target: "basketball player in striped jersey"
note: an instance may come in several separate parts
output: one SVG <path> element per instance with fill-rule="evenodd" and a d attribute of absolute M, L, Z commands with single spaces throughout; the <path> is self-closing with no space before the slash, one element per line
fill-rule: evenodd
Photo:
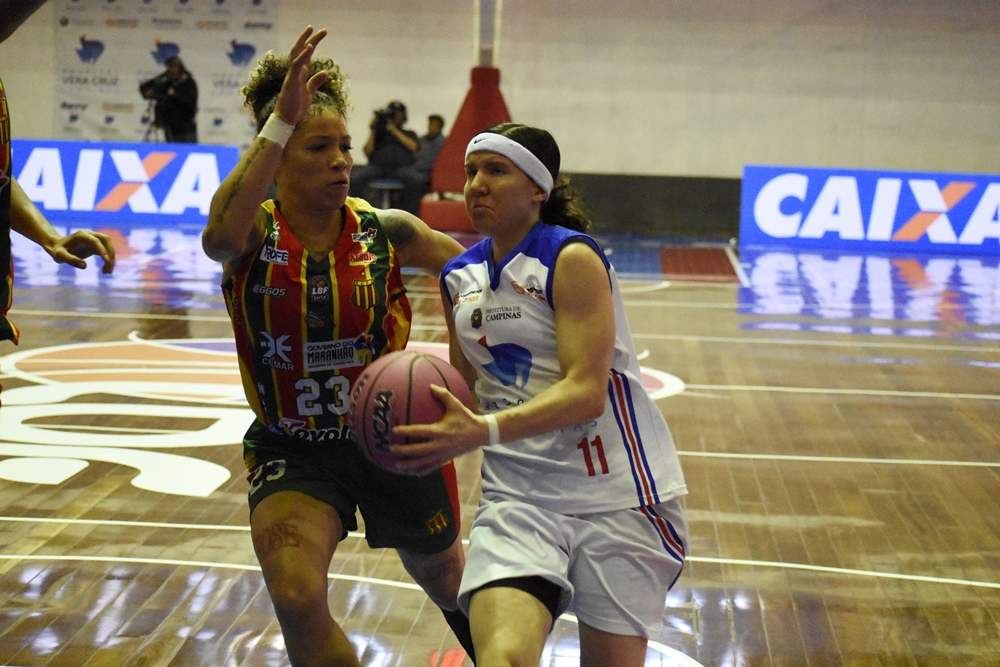
<path fill-rule="evenodd" d="M 14 277 L 14 265 L 11 249 L 10 232 L 15 231 L 41 246 L 57 263 L 66 264 L 78 269 L 87 268 L 86 259 L 97 254 L 103 261 L 103 273 L 109 274 L 113 271 L 115 258 L 114 248 L 109 236 L 89 230 L 78 230 L 65 236 L 56 231 L 14 178 L 12 170 L 10 114 L 5 91 L 0 79 L 0 341 L 18 342 L 20 331 L 7 316 L 11 306 Z M 45 0 L 0 0 L 0 43 L 8 37 L 43 4 Z"/>
<path fill-rule="evenodd" d="M 578 619 L 582 665 L 586 667 L 638 667 L 644 665 L 647 643 L 661 628 L 667 592 L 680 575 L 686 553 L 686 524 L 680 502 L 686 488 L 673 441 L 663 417 L 642 386 L 638 362 L 615 272 L 596 241 L 584 233 L 590 224 L 567 181 L 559 176 L 560 154 L 554 139 L 544 130 L 508 122 L 476 135 L 467 146 L 465 202 L 475 229 L 489 237 L 446 265 L 440 282 L 451 339 L 451 359 L 477 393 L 481 415 L 474 414 L 444 389 L 435 389 L 447 410 L 438 424 L 395 427 L 396 434 L 420 443 L 393 447 L 406 470 L 422 474 L 464 452 L 483 446 L 483 497 L 470 533 L 470 549 L 459 600 L 470 616 L 479 666 L 537 665 L 554 620 L 568 608 Z"/>
<path fill-rule="evenodd" d="M 251 537 L 282 630 L 290 662 L 297 667 L 359 665 L 352 643 L 332 617 L 327 600 L 327 572 L 338 543 L 357 526 L 356 510 L 363 514 L 369 546 L 395 548 L 407 570 L 438 606 L 471 655 L 467 618 L 457 609 L 457 593 L 465 558 L 458 535 L 458 502 L 453 463 L 422 478 L 385 472 L 368 461 L 353 442 L 345 418 L 352 384 L 371 361 L 406 344 L 412 318 L 399 267 L 408 265 L 437 276 L 444 263 L 463 249 L 457 242 L 403 211 L 373 209 L 366 201 L 347 197 L 353 160 L 346 116 L 345 78 L 334 61 L 312 57 L 327 31 L 304 30 L 288 56 L 265 55 L 242 91 L 258 125 L 258 137 L 215 193 L 202 242 L 207 255 L 223 263 L 223 290 L 232 321 L 245 393 L 256 418 L 244 437 L 245 462 L 248 469 Z M 276 197 L 266 199 L 273 183 Z"/>

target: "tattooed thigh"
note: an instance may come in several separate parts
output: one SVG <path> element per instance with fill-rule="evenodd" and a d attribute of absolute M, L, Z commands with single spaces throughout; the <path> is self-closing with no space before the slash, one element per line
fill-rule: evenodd
<path fill-rule="evenodd" d="M 278 522 L 257 533 L 253 538 L 253 545 L 259 559 L 263 560 L 276 551 L 283 548 L 299 548 L 303 546 L 304 540 L 294 524 L 286 522 Z"/>

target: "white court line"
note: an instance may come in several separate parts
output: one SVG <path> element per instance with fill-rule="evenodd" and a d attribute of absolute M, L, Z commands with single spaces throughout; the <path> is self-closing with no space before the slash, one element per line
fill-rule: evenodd
<path fill-rule="evenodd" d="M 101 426 L 70 425 L 66 424 L 62 425 L 58 424 L 32 424 L 31 427 L 35 429 L 64 432 L 70 430 L 73 432 L 81 432 L 86 431 L 102 433 L 120 433 L 152 435 L 150 434 L 164 435 L 168 434 L 173 435 L 181 435 L 190 433 L 189 430 L 147 428 L 129 427 Z"/>
<path fill-rule="evenodd" d="M 639 333 L 633 332 L 633 338 L 638 339 L 671 340 L 705 342 L 714 342 L 730 344 L 761 344 L 842 347 L 869 347 L 903 349 L 947 351 L 978 352 L 996 354 L 1000 354 L 1000 347 L 936 344 L 898 343 L 892 343 L 881 340 L 866 340 L 836 341 L 816 339 L 784 339 L 772 338 L 704 336 L 671 334 Z"/>
<path fill-rule="evenodd" d="M 949 585 L 957 585 L 986 588 L 1000 589 L 1000 582 L 991 582 L 863 570 L 792 563 L 688 556 L 685 560 L 694 563 L 699 563 L 791 569 L 849 576 L 860 576 Z M 234 563 L 120 556 L 95 556 L 39 554 L 0 554 L 0 560 L 82 561 L 93 562 L 126 563 L 201 567 L 212 567 L 245 571 L 260 572 L 260 566 Z M 407 582 L 336 573 L 328 573 L 328 579 L 383 585 L 411 590 L 423 591 L 419 585 Z"/>
<path fill-rule="evenodd" d="M 120 375 L 133 374 L 154 374 L 169 375 L 184 372 L 197 371 L 202 375 L 216 375 L 231 376 L 234 369 L 219 368 L 215 369 L 196 366 L 179 366 L 175 368 L 123 368 L 119 367 L 102 369 L 100 372 L 93 369 L 65 370 L 42 370 L 18 369 L 21 373 L 8 375 L 8 377 L 15 377 L 28 380 L 28 375 L 50 377 L 84 375 L 94 375 L 96 371 L 102 373 L 113 372 Z M 37 363 L 55 363 L 55 361 L 29 360 L 17 360 L 18 365 L 33 361 Z M 68 361 L 59 359 L 57 363 L 68 363 Z M 238 383 L 233 387 L 241 387 Z M 91 359 L 90 364 L 96 363 Z"/>
<path fill-rule="evenodd" d="M 805 456 L 793 455 L 751 454 L 716 452 L 677 451 L 679 456 L 730 459 L 786 461 L 803 462 L 880 464 L 942 466 L 1000 468 L 1000 462 L 929 460 L 916 459 L 912 460 L 850 457 Z"/>
<path fill-rule="evenodd" d="M 202 561 L 187 561 L 172 559 L 164 559 L 129 557 L 32 555 L 24 556 L 0 554 L 0 560 L 80 561 L 184 566 L 217 568 L 256 572 L 261 572 L 260 566 Z M 408 590 L 423 592 L 422 588 L 414 583 L 335 573 L 328 573 L 328 579 L 346 581 L 374 585 L 379 585 Z M 667 658 L 673 658 L 680 667 L 703 667 L 700 663 L 680 652 L 656 641 L 650 641 L 647 646 Z M 559 619 L 575 623 L 579 620 L 573 614 L 562 614 Z"/>
<path fill-rule="evenodd" d="M 934 344 L 892 343 L 883 340 L 871 340 L 835 341 L 807 339 L 786 339 L 751 337 L 730 337 L 643 333 L 633 332 L 633 339 L 647 338 L 657 340 L 672 340 L 745 344 L 804 345 L 842 347 L 871 347 L 901 349 L 1000 353 L 1000 347 Z M 230 322 L 229 316 L 203 316 L 146 314 L 134 312 L 118 313 L 105 313 L 11 309 L 10 314 L 16 315 L 58 316 L 78 318 L 85 317 L 112 319 L 155 319 L 185 321 Z M 413 324 L 410 330 L 439 331 L 447 329 L 442 325 L 421 325 Z M 732 308 L 733 306 L 702 304 L 697 307 L 712 308 Z M 664 305 L 687 307 L 685 304 L 676 302 L 663 302 Z M 645 302 L 634 302 L 636 306 Z"/>
<path fill-rule="evenodd" d="M 792 563 L 701 557 L 689 557 L 685 559 L 694 562 L 729 565 L 782 568 L 843 575 L 863 576 L 870 577 L 952 585 L 963 585 L 987 588 L 1000 589 L 1000 582 L 990 582 L 894 573 L 861 570 Z"/>
<path fill-rule="evenodd" d="M 229 322 L 230 318 L 226 316 L 209 316 L 162 314 L 135 312 L 113 313 L 115 312 L 63 311 L 33 310 L 22 309 L 12 309 L 9 314 L 19 316 L 60 317 L 87 318 L 114 319 L 143 319 L 214 322 Z"/>
<path fill-rule="evenodd" d="M 143 365 L 168 367 L 177 370 L 195 369 L 200 370 L 208 368 L 238 368 L 235 352 L 231 353 L 222 352 L 218 353 L 233 357 L 233 361 L 171 361 L 128 359 L 110 359 L 102 358 L 98 360 L 85 358 L 76 359 L 60 358 L 56 359 L 44 357 L 32 358 L 31 357 L 19 360 L 18 364 L 88 364 L 93 365 L 98 362 L 103 366 L 112 364 L 116 365 L 139 366 Z M 172 349 L 167 346 L 156 346 Z M 116 368 L 112 370 L 127 370 Z"/>
<path fill-rule="evenodd" d="M 849 576 L 861 576 L 953 585 L 962 585 L 1000 589 L 1000 583 L 864 570 L 795 563 L 689 556 L 685 560 L 694 563 L 700 563 L 794 569 Z M 183 565 L 229 568 L 260 572 L 259 566 L 215 562 L 149 558 L 59 555 L 15 554 L 0 554 L 0 560 L 79 560 L 99 562 L 130 562 L 154 564 Z M 201 524 L 180 524 L 141 522 L 18 517 L 0 517 L 0 521 L 137 526 L 181 529 L 220 530 L 248 532 L 249 528 L 234 526 L 217 526 Z M 328 574 L 329 578 L 380 584 L 383 580 L 339 574 Z M 418 585 L 386 580 L 387 585 L 420 590 Z M 364 538 L 365 533 L 357 531 L 349 533 L 349 537 Z M 468 540 L 462 540 L 463 544 L 468 544 Z"/>
<path fill-rule="evenodd" d="M 918 398 L 932 398 L 955 399 L 1000 401 L 1000 395 L 986 394 L 974 394 L 939 392 L 927 392 L 857 389 L 814 388 L 798 387 L 734 385 L 719 385 L 685 384 L 685 388 L 700 390 L 723 391 L 774 392 L 812 394 L 861 395 L 889 397 Z"/>
<path fill-rule="evenodd" d="M 738 278 L 740 285 L 745 288 L 748 288 L 752 286 L 751 282 L 744 270 L 738 258 L 732 248 L 727 246 L 724 249 L 727 256 Z"/>
<path fill-rule="evenodd" d="M 687 308 L 712 309 L 733 310 L 734 306 L 730 304 L 715 302 L 684 302 L 670 301 L 648 300 L 625 300 L 625 306 L 653 306 L 666 307 Z"/>
<path fill-rule="evenodd" d="M 623 295 L 628 294 L 655 291 L 668 288 L 672 285 L 669 281 L 659 280 L 660 281 L 646 282 L 642 282 L 636 285 L 620 284 L 620 290 Z M 620 273 L 618 277 L 622 277 Z"/>

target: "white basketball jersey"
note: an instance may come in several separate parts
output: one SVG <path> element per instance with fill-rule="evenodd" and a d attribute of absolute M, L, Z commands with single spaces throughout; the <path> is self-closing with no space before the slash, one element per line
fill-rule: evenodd
<path fill-rule="evenodd" d="M 687 493 L 671 434 L 659 410 L 641 385 L 640 370 L 614 270 L 593 237 L 539 221 L 499 267 L 492 263 L 492 240 L 487 238 L 447 264 L 440 277 L 451 304 L 460 346 L 477 373 L 476 391 L 482 413 L 498 412 L 526 401 L 561 379 L 556 346 L 555 318 L 550 296 L 557 253 L 568 243 L 585 242 L 595 250 L 607 266 L 615 306 L 616 342 L 604 413 L 594 421 L 531 437 L 484 448 L 483 493 L 492 500 L 513 498 L 566 514 L 597 512 L 652 505 Z"/>

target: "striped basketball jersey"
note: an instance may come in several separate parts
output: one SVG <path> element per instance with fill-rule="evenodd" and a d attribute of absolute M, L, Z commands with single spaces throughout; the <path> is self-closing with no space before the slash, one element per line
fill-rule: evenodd
<path fill-rule="evenodd" d="M 491 239 L 487 238 L 447 264 L 442 273 L 443 290 L 452 306 L 457 335 L 464 355 L 477 371 L 476 391 L 482 413 L 498 412 L 526 401 L 562 379 L 556 344 L 555 316 L 551 296 L 556 255 L 567 243 L 584 242 L 599 254 L 607 269 L 614 301 L 616 340 L 603 414 L 595 420 L 532 437 L 483 448 L 483 497 L 493 500 L 515 499 L 568 515 L 649 506 L 687 493 L 670 431 L 654 402 L 642 387 L 639 366 L 614 269 L 592 237 L 565 228 L 539 222 L 500 264 L 494 267 Z"/>
<path fill-rule="evenodd" d="M 316 443 L 349 437 L 345 416 L 352 384 L 369 363 L 383 354 L 406 347 L 412 317 L 395 252 L 373 210 L 364 200 L 348 198 L 344 211 L 344 229 L 333 249 L 320 261 L 310 257 L 272 201 L 262 204 L 269 215 L 263 244 L 222 287 L 233 326 L 242 380 L 247 399 L 259 422 L 273 433 Z"/>
<path fill-rule="evenodd" d="M 10 237 L 11 229 L 11 201 L 12 157 L 11 153 L 9 112 L 2 81 L 0 81 L 0 340 L 13 340 L 16 344 L 20 332 L 7 317 L 12 301 L 13 273 L 14 271 Z"/>

